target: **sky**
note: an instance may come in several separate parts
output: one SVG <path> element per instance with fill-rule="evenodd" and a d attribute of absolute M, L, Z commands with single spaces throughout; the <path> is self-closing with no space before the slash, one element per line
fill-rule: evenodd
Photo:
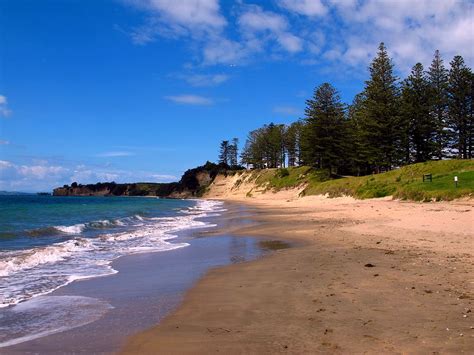
<path fill-rule="evenodd" d="M 49 191 L 54 187 L 73 182 L 94 183 L 101 181 L 132 182 L 165 182 L 178 180 L 185 170 L 217 159 L 219 142 L 237 137 L 243 146 L 247 132 L 266 123 L 290 123 L 304 116 L 305 101 L 318 85 L 328 81 L 338 89 L 343 102 L 349 104 L 368 78 L 367 68 L 381 41 L 385 42 L 399 77 L 405 77 L 416 62 L 429 66 L 435 50 L 439 49 L 447 67 L 454 55 L 462 55 L 471 68 L 474 62 L 474 6 L 472 1 L 440 0 L 239 0 L 2 0 L 0 6 L 0 190 L 17 191 Z"/>

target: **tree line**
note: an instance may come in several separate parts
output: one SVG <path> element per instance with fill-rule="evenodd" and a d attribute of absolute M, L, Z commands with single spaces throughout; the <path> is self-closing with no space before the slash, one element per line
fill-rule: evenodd
<path fill-rule="evenodd" d="M 400 81 L 394 73 L 394 66 L 385 46 L 382 42 L 369 68 L 370 77 L 365 83 L 364 90 L 356 95 L 351 105 L 344 105 L 337 90 L 330 83 L 324 83 L 314 89 L 313 96 L 306 101 L 305 116 L 292 124 L 287 125 L 271 123 L 249 132 L 241 156 L 241 163 L 256 168 L 272 168 L 289 166 L 306 165 L 329 170 L 335 174 L 348 174 L 361 175 L 386 171 L 402 165 L 430 160 L 452 158 L 469 159 L 473 156 L 474 114 L 474 75 L 461 56 L 455 56 L 450 63 L 449 71 L 445 66 L 439 52 L 435 52 L 433 60 L 427 71 L 420 62 L 415 64 L 406 79 Z M 237 142 L 222 141 L 219 162 L 233 165 L 237 158 Z"/>

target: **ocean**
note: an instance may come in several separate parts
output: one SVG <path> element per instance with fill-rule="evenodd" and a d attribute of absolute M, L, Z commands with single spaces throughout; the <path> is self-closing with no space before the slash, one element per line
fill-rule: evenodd
<path fill-rule="evenodd" d="M 69 306 L 87 308 L 90 312 L 76 314 L 75 326 L 93 321 L 107 310 L 108 305 L 83 297 L 48 298 L 44 296 L 76 280 L 95 278 L 118 273 L 111 265 L 114 260 L 122 256 L 141 253 L 162 252 L 188 247 L 188 243 L 174 240 L 180 231 L 213 226 L 208 222 L 204 222 L 203 217 L 216 216 L 224 210 L 221 201 L 177 200 L 137 197 L 62 197 L 27 195 L 0 196 L 0 347 L 18 343 L 31 335 L 41 336 L 52 313 L 58 319 L 58 312 L 64 312 L 64 317 L 68 317 Z M 57 305 L 59 300 L 65 304 Z"/>

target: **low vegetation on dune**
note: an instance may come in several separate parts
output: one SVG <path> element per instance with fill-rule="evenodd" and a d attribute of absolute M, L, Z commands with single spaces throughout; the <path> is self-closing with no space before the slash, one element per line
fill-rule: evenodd
<path fill-rule="evenodd" d="M 309 167 L 299 167 L 276 169 L 255 170 L 251 172 L 248 181 L 252 180 L 259 186 L 264 187 L 268 190 L 276 191 L 287 188 L 303 188 L 301 195 L 328 195 L 329 197 L 350 196 L 361 199 L 391 196 L 395 198 L 421 201 L 442 200 L 450 200 L 461 197 L 474 195 L 474 160 L 446 160 L 444 161 L 432 161 L 410 165 L 384 173 L 359 177 L 347 177 L 331 176 L 327 170 L 319 170 Z M 433 180 L 423 182 L 423 177 L 427 174 L 431 174 Z M 459 177 L 457 187 L 454 181 L 455 176 Z"/>

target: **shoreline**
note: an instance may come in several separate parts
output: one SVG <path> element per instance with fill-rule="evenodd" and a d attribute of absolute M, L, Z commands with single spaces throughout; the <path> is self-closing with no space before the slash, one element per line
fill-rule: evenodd
<path fill-rule="evenodd" d="M 219 223 L 219 216 L 212 215 L 198 218 L 198 220 L 206 223 L 205 228 L 193 228 L 180 231 L 169 241 L 173 244 L 188 243 L 187 247 L 168 250 L 161 252 L 143 253 L 121 256 L 110 264 L 117 272 L 108 276 L 78 280 L 60 288 L 47 295 L 36 298 L 34 302 L 28 304 L 30 309 L 46 312 L 45 316 L 52 331 L 38 337 L 33 333 L 30 339 L 0 349 L 0 353 L 23 353 L 27 352 L 44 353 L 66 352 L 111 353 L 117 352 L 128 336 L 152 326 L 157 323 L 180 304 L 183 294 L 196 283 L 209 268 L 255 259 L 265 252 L 256 238 L 238 238 L 231 235 L 221 235 L 217 239 L 205 236 L 207 231 L 213 231 L 215 223 Z M 72 325 L 78 317 L 83 321 L 83 325 L 77 326 Z M 97 309 L 89 320 L 84 319 L 84 315 L 89 315 L 93 309 Z M 71 327 L 66 330 L 55 331 L 55 325 L 62 327 Z M 81 305 L 74 306 L 74 302 L 81 302 Z M 20 313 L 11 314 L 16 318 Z M 44 310 L 44 305 L 48 306 L 48 311 Z"/>
<path fill-rule="evenodd" d="M 255 223 L 245 226 L 232 224 L 235 215 L 223 215 L 229 221 L 217 233 L 253 236 L 297 242 L 298 246 L 276 252 L 254 261 L 212 269 L 185 295 L 183 303 L 159 324 L 130 338 L 122 353 L 204 353 L 215 352 L 238 353 L 385 352 L 389 353 L 468 352 L 474 350 L 474 271 L 472 266 L 474 233 L 472 228 L 473 200 L 419 204 L 385 199 L 357 200 L 348 198 L 330 199 L 319 197 L 295 198 L 287 192 L 262 195 L 254 199 L 227 196 L 224 200 L 231 203 L 246 204 Z"/>

